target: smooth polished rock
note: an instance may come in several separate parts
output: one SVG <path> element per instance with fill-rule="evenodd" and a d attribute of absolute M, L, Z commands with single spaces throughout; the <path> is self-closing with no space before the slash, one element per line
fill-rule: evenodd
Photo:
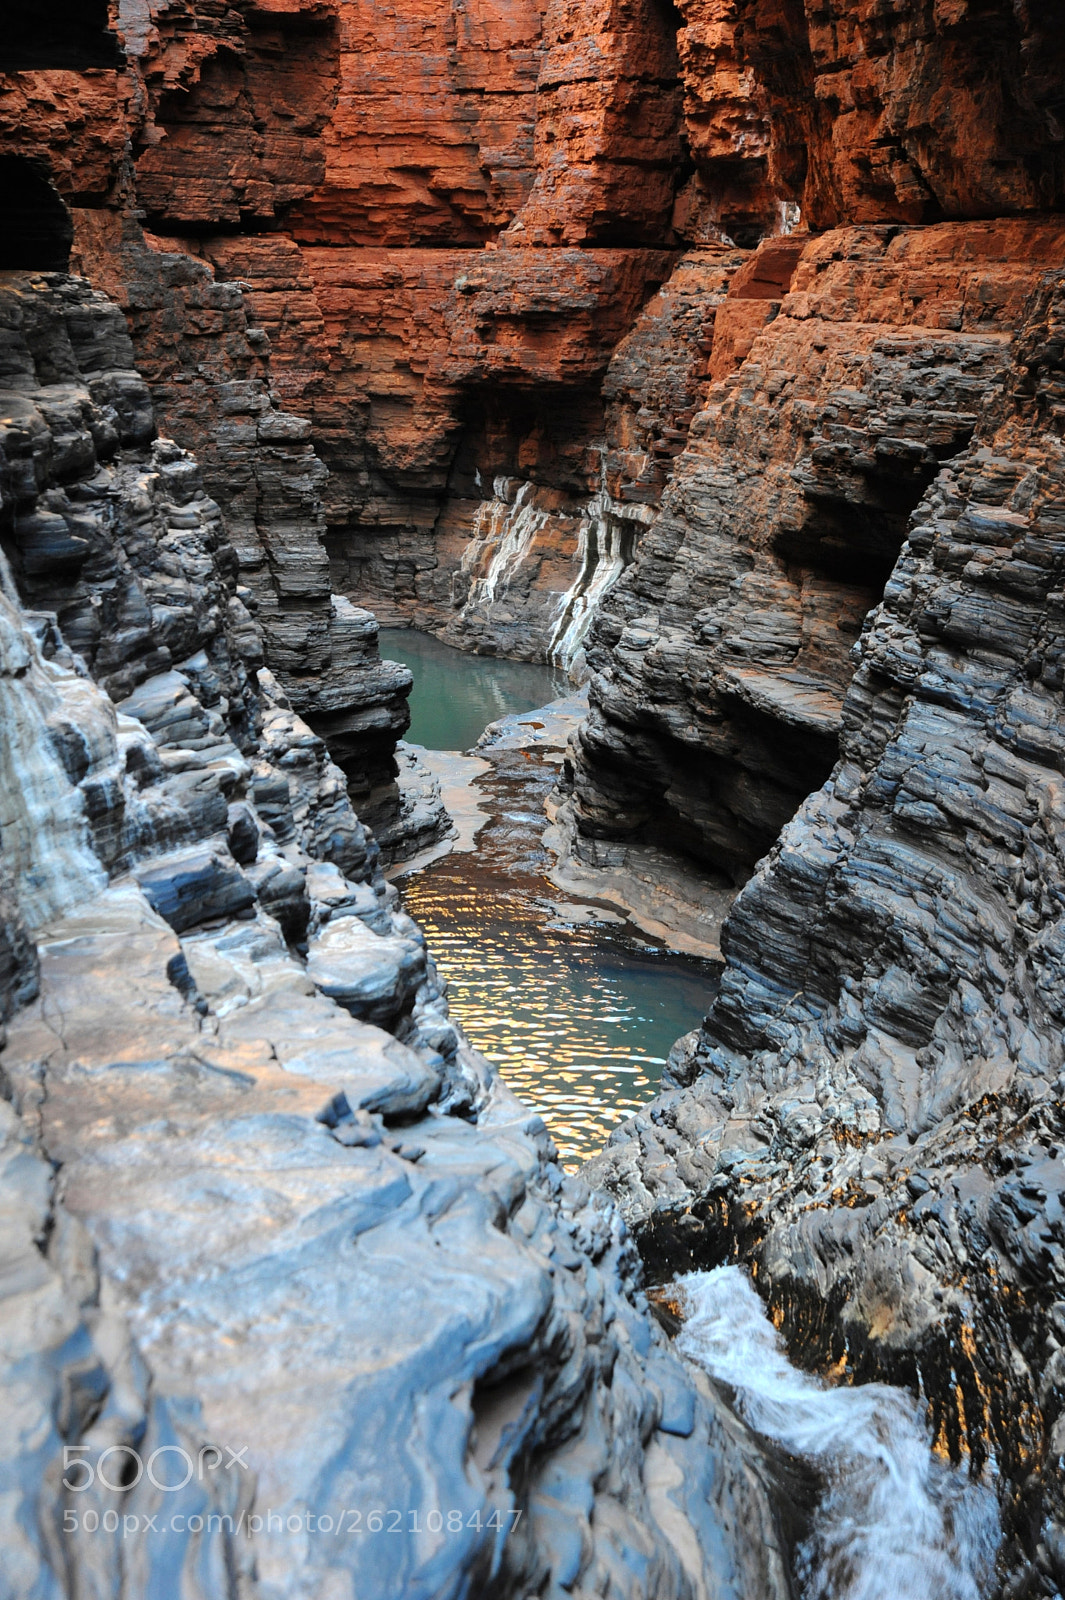
<path fill-rule="evenodd" d="M 255 899 L 255 890 L 236 863 L 215 850 L 197 848 L 154 860 L 150 864 L 137 869 L 137 880 L 153 908 L 179 933 L 210 918 L 227 918 L 251 908 Z"/>
<path fill-rule="evenodd" d="M 206 1487 L 225 1507 L 202 1551 L 244 1573 L 254 1564 L 265 1595 L 406 1594 L 437 1600 L 494 1577 L 506 1592 L 615 1593 L 643 1600 L 788 1593 L 778 1533 L 752 1442 L 706 1384 L 681 1363 L 651 1318 L 632 1278 L 634 1259 L 613 1209 L 558 1173 L 541 1126 L 497 1084 L 483 1126 L 429 1113 L 395 1137 L 359 1110 L 387 1070 L 398 1085 L 401 1045 L 307 989 L 305 976 L 266 927 L 241 924 L 188 941 L 189 965 L 213 1000 L 205 1014 L 186 1004 L 165 974 L 181 946 L 128 885 L 42 937 L 43 999 L 18 1017 L 5 1058 L 27 1127 L 63 1171 L 63 1226 L 83 1227 L 96 1252 L 112 1317 L 152 1372 L 152 1406 L 179 1412 L 192 1457 L 208 1440 L 241 1465 L 211 1473 Z M 145 1572 L 167 1558 L 174 1573 L 192 1558 L 185 1540 L 171 1547 L 161 1518 L 154 1530 L 139 1520 L 122 1545 L 127 1570 Z M 58 1514 L 47 1466 L 59 1440 L 18 1466 L 18 1493 L 40 1516 Z M 109 1431 L 69 1425 L 91 1461 L 99 1443 L 133 1445 L 144 1408 L 111 1407 Z M 228 991 L 213 976 L 231 964 L 259 971 L 259 993 Z M 119 1396 L 119 1373 L 103 1364 L 97 1392 Z M 29 1165 L 46 1208 L 49 1170 L 34 1156 Z M 88 1542 L 70 1546 L 79 1573 L 92 1556 Z"/>
<path fill-rule="evenodd" d="M 308 972 L 317 987 L 356 1016 L 379 1020 L 383 1015 L 392 1018 L 409 1008 L 425 969 L 425 949 L 415 942 L 376 934 L 357 917 L 333 918 L 321 932 L 308 959 Z"/>

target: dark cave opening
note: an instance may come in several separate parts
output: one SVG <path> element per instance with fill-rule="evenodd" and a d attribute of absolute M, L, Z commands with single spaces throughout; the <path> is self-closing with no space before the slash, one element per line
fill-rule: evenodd
<path fill-rule="evenodd" d="M 808 496 L 807 514 L 800 525 L 781 526 L 772 541 L 773 552 L 790 565 L 811 570 L 835 582 L 858 585 L 871 591 L 870 606 L 878 601 L 894 567 L 906 535 L 908 517 L 920 499 L 920 491 L 902 493 L 898 507 L 870 504 L 855 505 L 826 497 L 816 502 Z"/>
<path fill-rule="evenodd" d="M 0 45 L 0 72 L 58 69 L 79 70 L 120 67 L 123 57 L 116 35 L 109 31 L 108 0 L 7 0 L 4 10 L 4 25 Z"/>
<path fill-rule="evenodd" d="M 42 166 L 17 156 L 0 155 L 0 211 L 5 219 L 5 227 L 0 233 L 0 270 L 67 271 L 73 238 L 72 220 L 66 206 L 50 182 Z"/>

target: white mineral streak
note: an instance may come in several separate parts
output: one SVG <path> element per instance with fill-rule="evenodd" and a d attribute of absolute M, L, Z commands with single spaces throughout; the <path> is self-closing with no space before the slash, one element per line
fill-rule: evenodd
<path fill-rule="evenodd" d="M 711 1272 L 689 1274 L 677 1282 L 689 1314 L 676 1346 L 717 1380 L 733 1387 L 739 1412 L 753 1428 L 813 1465 L 826 1485 L 798 1559 L 803 1600 L 978 1600 L 990 1591 L 999 1532 L 996 1501 L 992 1490 L 936 1457 L 917 1402 L 906 1391 L 879 1384 L 831 1388 L 791 1366 L 753 1286 L 739 1267 L 723 1267 Z"/>
<path fill-rule="evenodd" d="M 600 604 L 631 560 L 641 523 L 651 520 L 651 511 L 645 507 L 619 507 L 602 488 L 587 504 L 579 517 L 573 581 L 561 595 L 544 594 L 549 608 L 544 641 L 547 659 L 562 667 L 579 680 L 584 664 L 583 647 Z M 473 534 L 463 554 L 460 568 L 469 580 L 464 612 L 483 611 L 508 597 L 558 511 L 537 504 L 537 485 L 497 476 L 493 483 L 494 498 L 478 507 Z M 570 528 L 576 517 L 572 511 L 562 516 Z M 518 597 L 519 609 L 527 600 Z"/>
<path fill-rule="evenodd" d="M 494 499 L 483 503 L 477 511 L 473 536 L 462 557 L 461 566 L 463 573 L 474 574 L 488 565 L 484 576 L 472 578 L 467 605 L 491 605 L 504 594 L 527 557 L 536 538 L 550 520 L 551 511 L 536 508 L 534 503 L 535 487 L 532 483 L 522 483 L 514 495 L 512 480 L 498 476 L 494 482 Z"/>
<path fill-rule="evenodd" d="M 548 658 L 561 666 L 569 673 L 573 672 L 601 600 L 613 586 L 627 565 L 626 544 L 631 548 L 632 536 L 617 516 L 608 497 L 602 493 L 594 497 L 580 523 L 577 574 L 572 585 L 559 599 L 556 622 L 548 647 Z"/>
<path fill-rule="evenodd" d="M 83 798 L 64 768 L 52 737 L 58 724 L 73 725 L 80 732 L 90 767 L 99 758 L 110 734 L 110 750 L 115 750 L 115 713 L 99 691 L 72 672 L 44 659 L 19 607 L 12 601 L 13 587 L 6 565 L 0 569 L 0 849 L 16 881 L 19 904 L 28 927 L 37 928 L 93 896 L 106 886 L 107 877 L 90 844 Z"/>

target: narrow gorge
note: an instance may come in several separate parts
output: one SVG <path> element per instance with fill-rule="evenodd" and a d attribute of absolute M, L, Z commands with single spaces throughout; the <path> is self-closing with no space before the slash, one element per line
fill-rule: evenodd
<path fill-rule="evenodd" d="M 0 47 L 0 1600 L 1061 1600 L 1065 1580 L 1065 23 L 1055 0 L 9 0 Z"/>

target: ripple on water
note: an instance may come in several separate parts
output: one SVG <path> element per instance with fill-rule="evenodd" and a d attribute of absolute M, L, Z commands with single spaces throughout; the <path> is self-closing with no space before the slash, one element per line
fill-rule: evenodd
<path fill-rule="evenodd" d="M 539 752 L 518 752 L 502 757 L 477 783 L 481 806 L 491 817 L 472 852 L 455 853 L 400 882 L 407 908 L 424 929 L 441 974 L 448 981 L 450 1012 L 519 1097 L 544 1116 L 566 1165 L 574 1166 L 599 1150 L 614 1127 L 652 1098 L 675 1039 L 698 1025 L 709 1003 L 716 975 L 712 965 L 672 954 L 588 916 L 587 906 L 573 907 L 571 921 L 546 875 L 551 859 L 543 846 L 544 800 L 558 772 Z M 551 668 L 469 655 L 409 630 L 381 630 L 382 655 L 407 662 L 414 674 L 410 739 L 436 750 L 469 748 L 488 722 L 506 713 L 533 711 L 570 687 Z"/>
<path fill-rule="evenodd" d="M 518 838 L 512 822 L 498 815 L 482 834 L 477 851 L 453 855 L 402 882 L 406 906 L 425 931 L 442 976 L 448 980 L 450 1010 L 472 1041 L 499 1069 L 515 1093 L 544 1116 L 566 1165 L 574 1165 L 598 1151 L 614 1127 L 654 1096 L 668 1052 L 677 1038 L 697 1025 L 706 1009 L 714 974 L 709 964 L 669 954 L 617 933 L 605 923 L 568 924 L 556 892 L 537 869 L 547 863 L 538 839 L 544 816 L 529 811 Z M 491 773 L 480 784 L 490 794 L 502 781 Z"/>

